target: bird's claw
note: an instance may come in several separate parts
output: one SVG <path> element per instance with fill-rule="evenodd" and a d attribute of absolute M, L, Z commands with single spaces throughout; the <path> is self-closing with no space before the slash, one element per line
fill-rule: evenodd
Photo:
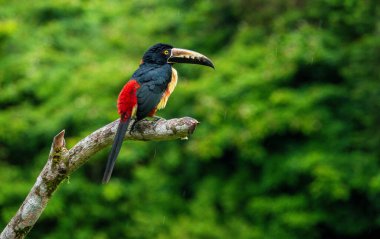
<path fill-rule="evenodd" d="M 153 116 L 151 117 L 146 117 L 145 119 L 148 121 L 156 122 L 160 120 L 166 120 L 164 118 L 157 116 Z"/>

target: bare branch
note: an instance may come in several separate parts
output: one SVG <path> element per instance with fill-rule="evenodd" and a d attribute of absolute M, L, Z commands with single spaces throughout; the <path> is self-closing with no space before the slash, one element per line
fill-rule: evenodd
<path fill-rule="evenodd" d="M 63 130 L 54 137 L 48 160 L 41 172 L 32 188 L 16 214 L 4 229 L 0 235 L 0 239 L 6 239 L 23 238 L 27 235 L 39 218 L 46 206 L 53 193 L 61 182 L 82 165 L 87 162 L 89 158 L 105 147 L 111 144 L 117 130 L 118 120 L 113 122 L 97 130 L 77 143 L 74 147 L 69 150 L 65 149 L 65 142 L 64 137 L 65 131 Z M 162 119 L 155 121 L 143 120 L 135 124 L 134 129 L 126 134 L 124 140 L 162 140 L 185 139 L 193 133 L 199 121 L 189 117 L 183 118 L 166 120 Z"/>

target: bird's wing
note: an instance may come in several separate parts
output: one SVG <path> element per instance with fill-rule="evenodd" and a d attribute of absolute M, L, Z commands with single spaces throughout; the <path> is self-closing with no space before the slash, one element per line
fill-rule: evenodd
<path fill-rule="evenodd" d="M 142 83 L 140 87 L 137 91 L 137 100 L 138 104 L 137 111 L 137 119 L 139 120 L 145 117 L 156 108 L 162 97 L 171 79 L 165 79 L 168 77 L 160 76 L 154 76 L 149 81 Z"/>

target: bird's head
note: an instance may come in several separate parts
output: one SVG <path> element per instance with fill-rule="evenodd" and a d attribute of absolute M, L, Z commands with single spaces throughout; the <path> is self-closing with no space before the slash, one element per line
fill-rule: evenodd
<path fill-rule="evenodd" d="M 144 63 L 157 64 L 161 65 L 168 64 L 181 63 L 196 64 L 208 66 L 214 68 L 214 66 L 210 59 L 203 55 L 197 52 L 189 50 L 179 48 L 175 48 L 169 44 L 158 43 L 149 48 L 145 53 L 142 60 Z"/>

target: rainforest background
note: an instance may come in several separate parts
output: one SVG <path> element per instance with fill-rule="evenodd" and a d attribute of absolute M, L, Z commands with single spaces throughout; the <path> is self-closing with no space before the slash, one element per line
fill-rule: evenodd
<path fill-rule="evenodd" d="M 323 0 L 311 1 L 249 0 L 219 1 L 205 0 L 141 1 L 102 0 L 12 1 L 0 0 L 0 228 L 4 227 L 19 207 L 46 161 L 53 136 L 65 128 L 68 147 L 72 146 L 86 135 L 117 118 L 116 101 L 118 93 L 137 67 L 142 55 L 148 47 L 158 42 L 169 43 L 177 47 L 196 50 L 210 57 L 215 62 L 216 70 L 200 66 L 178 65 L 179 83 L 166 108 L 158 114 L 165 118 L 188 116 L 198 119 L 201 123 L 189 141 L 151 142 L 125 142 L 110 183 L 104 186 L 100 183 L 109 148 L 100 152 L 61 185 L 38 222 L 29 234 L 29 238 L 65 239 L 150 238 L 170 239 L 254 238 L 286 239 L 291 238 L 380 238 L 380 8 L 377 0 Z"/>

